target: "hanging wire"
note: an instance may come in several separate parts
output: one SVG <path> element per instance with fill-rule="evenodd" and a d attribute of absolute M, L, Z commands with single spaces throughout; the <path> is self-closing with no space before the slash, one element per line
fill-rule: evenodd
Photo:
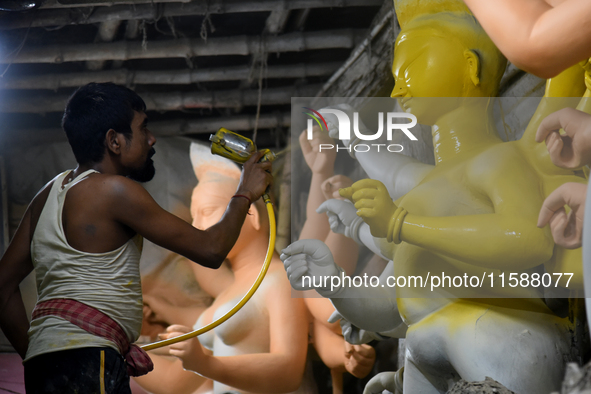
<path fill-rule="evenodd" d="M 210 4 L 210 0 L 206 0 L 206 10 L 203 21 L 202 20 L 200 35 L 203 40 L 207 42 L 208 33 L 207 31 L 207 27 L 209 24 L 209 29 L 211 33 L 215 33 L 215 28 L 211 20 L 209 8 Z"/>
<path fill-rule="evenodd" d="M 4 59 L 8 58 L 14 54 L 14 56 L 0 76 L 0 78 L 3 78 L 6 73 L 14 62 L 16 58 L 20 53 L 20 52 L 24 46 L 28 37 L 34 18 L 31 18 L 31 21 L 28 27 L 25 35 L 23 39 L 17 48 L 5 56 Z"/>
<path fill-rule="evenodd" d="M 139 28 L 142 33 L 142 43 L 141 45 L 143 50 L 146 51 L 147 49 L 147 35 L 146 20 L 144 19 L 142 19 Z"/>
<path fill-rule="evenodd" d="M 172 17 L 168 16 L 164 18 L 165 19 L 169 27 L 174 38 L 178 38 L 178 37 L 174 21 Z"/>
<path fill-rule="evenodd" d="M 155 3 L 154 0 L 151 0 L 152 9 L 153 9 L 154 18 L 150 21 L 151 20 L 142 19 L 140 23 L 139 28 L 142 32 L 142 49 L 147 50 L 148 41 L 147 34 L 147 24 L 153 24 L 156 30 L 161 33 L 166 35 L 169 34 L 162 31 L 158 28 L 158 21 L 162 18 L 164 10 L 163 9 L 163 5 L 159 3 Z"/>
<path fill-rule="evenodd" d="M 264 35 L 261 35 L 259 41 L 259 48 L 257 54 L 257 62 L 259 66 L 258 91 L 257 108 L 253 136 L 252 140 L 256 145 L 256 139 L 258 130 L 258 126 L 260 115 L 261 105 L 262 99 L 263 77 L 266 72 L 267 64 L 267 59 L 268 55 L 266 45 L 266 41 Z"/>

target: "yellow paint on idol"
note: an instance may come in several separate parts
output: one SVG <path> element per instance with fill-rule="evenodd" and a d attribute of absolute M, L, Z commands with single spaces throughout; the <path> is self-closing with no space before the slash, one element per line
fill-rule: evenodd
<path fill-rule="evenodd" d="M 392 70 L 396 85 L 392 93 L 403 109 L 416 115 L 419 123 L 431 125 L 436 165 L 419 185 L 397 201 L 392 213 L 398 205 L 408 211 L 400 231 L 401 244 L 396 247 L 393 256 L 396 275 L 436 274 L 444 272 L 493 273 L 534 270 L 545 265 L 547 269 L 566 269 L 580 273 L 580 252 L 567 252 L 555 246 L 548 228 L 540 229 L 536 227 L 538 212 L 545 197 L 560 184 L 571 181 L 585 182 L 576 172 L 547 167 L 546 156 L 525 141 L 504 142 L 499 138 L 492 119 L 492 100 L 485 97 L 495 97 L 507 62 L 475 20 L 458 1 L 420 1 L 394 0 L 402 29 L 396 42 Z M 463 307 L 459 300 L 421 299 L 415 290 L 398 288 L 397 293 L 400 312 L 411 327 L 445 306 L 454 305 L 455 320 L 462 321 Z M 388 214 L 364 218 L 375 235 L 393 222 Z M 522 301 L 506 299 L 497 301 L 505 308 L 521 309 Z M 482 310 L 491 307 L 485 300 L 474 300 L 471 305 Z M 545 314 L 531 314 L 531 319 L 546 322 Z M 544 308 L 540 299 L 530 301 L 532 308 Z M 392 254 L 392 246 L 383 251 Z M 497 295 L 513 295 L 497 291 Z M 538 297 L 533 291 L 528 296 Z"/>

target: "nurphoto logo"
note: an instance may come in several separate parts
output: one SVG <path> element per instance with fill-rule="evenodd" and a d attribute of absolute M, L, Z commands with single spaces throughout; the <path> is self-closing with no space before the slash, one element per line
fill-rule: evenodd
<path fill-rule="evenodd" d="M 378 130 L 373 134 L 364 134 L 359 131 L 359 112 L 353 112 L 353 122 L 351 122 L 349 115 L 345 112 L 341 110 L 332 108 L 324 108 L 317 111 L 308 107 L 302 107 L 310 112 L 303 113 L 311 117 L 307 122 L 307 140 L 313 140 L 313 134 L 314 120 L 320 128 L 329 132 L 329 128 L 328 123 L 332 125 L 337 126 L 333 123 L 338 123 L 338 139 L 348 141 L 353 140 L 344 147 L 332 144 L 319 144 L 319 151 L 331 149 L 351 151 L 352 148 L 355 152 L 369 152 L 374 146 L 379 153 L 381 146 L 390 152 L 399 152 L 403 150 L 403 146 L 399 144 L 390 144 L 376 143 L 368 144 L 360 143 L 360 141 L 375 141 L 382 137 L 385 129 L 387 141 L 391 141 L 393 136 L 394 131 L 401 131 L 412 141 L 418 140 L 410 130 L 410 129 L 417 125 L 417 119 L 415 115 L 409 113 L 399 112 L 386 112 L 386 122 L 384 122 L 384 112 L 378 112 Z M 336 120 L 327 122 L 323 115 L 333 115 Z M 411 120 L 407 123 L 394 123 L 400 119 Z M 353 127 L 354 138 L 352 139 L 351 130 L 351 124 Z M 331 136 L 336 137 L 336 135 L 331 134 Z"/>

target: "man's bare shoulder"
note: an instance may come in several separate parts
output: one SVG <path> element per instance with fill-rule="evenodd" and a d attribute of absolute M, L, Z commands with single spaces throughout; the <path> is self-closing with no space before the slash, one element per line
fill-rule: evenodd
<path fill-rule="evenodd" d="M 96 173 L 89 177 L 88 187 L 99 194 L 100 198 L 112 198 L 132 200 L 149 194 L 139 183 L 126 177 L 119 175 Z"/>
<path fill-rule="evenodd" d="M 44 186 L 40 189 L 31 202 L 29 206 L 29 209 L 34 216 L 38 216 L 40 212 L 43 208 L 46 202 L 54 183 L 59 176 L 58 175 Z"/>
<path fill-rule="evenodd" d="M 94 173 L 72 187 L 68 193 L 66 204 L 69 204 L 69 209 L 84 213 L 93 220 L 104 221 L 116 221 L 138 230 L 133 224 L 134 219 L 143 218 L 152 214 L 157 205 L 148 192 L 137 182 L 121 175 Z"/>
<path fill-rule="evenodd" d="M 30 237 L 33 234 L 37 224 L 39 218 L 47 200 L 50 192 L 56 180 L 59 176 L 59 175 L 47 183 L 44 187 L 40 189 L 31 202 L 28 207 L 23 220 L 29 220 L 30 230 Z"/>
<path fill-rule="evenodd" d="M 97 213 L 102 212 L 107 216 L 131 226 L 130 220 L 134 218 L 139 218 L 149 216 L 159 208 L 157 204 L 148 192 L 143 188 L 141 184 L 131 179 L 120 175 L 104 174 L 97 173 L 89 176 L 89 182 L 79 190 L 79 201 L 90 202 L 94 206 Z M 86 181 L 80 184 L 81 187 Z"/>

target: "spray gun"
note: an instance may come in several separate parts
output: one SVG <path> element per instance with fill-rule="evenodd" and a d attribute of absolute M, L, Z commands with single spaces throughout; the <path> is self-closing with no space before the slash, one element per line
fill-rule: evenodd
<path fill-rule="evenodd" d="M 254 283 L 249 290 L 232 309 L 211 323 L 198 329 L 180 336 L 145 345 L 141 347 L 146 351 L 166 346 L 198 336 L 218 326 L 227 320 L 243 307 L 250 299 L 259 287 L 269 268 L 275 247 L 276 233 L 276 229 L 275 216 L 272 203 L 267 193 L 263 195 L 269 218 L 269 243 L 264 263 L 259 274 Z M 239 163 L 245 163 L 257 150 L 256 145 L 249 139 L 224 128 L 220 128 L 216 133 L 210 136 L 210 140 L 212 143 L 211 152 Z M 268 149 L 264 149 L 264 155 L 259 161 L 275 161 L 276 155 Z"/>
<path fill-rule="evenodd" d="M 215 134 L 210 135 L 211 147 L 211 153 L 219 155 L 241 164 L 247 161 L 257 150 L 257 148 L 253 141 L 243 136 L 221 127 Z M 276 155 L 268 149 L 261 150 L 265 154 L 260 160 L 261 162 L 268 161 L 273 161 L 276 159 Z M 265 202 L 270 201 L 268 193 L 266 193 L 262 196 Z"/>
<path fill-rule="evenodd" d="M 209 139 L 212 143 L 211 150 L 212 154 L 216 154 L 227 158 L 238 163 L 245 163 L 257 150 L 257 148 L 253 141 L 243 136 L 221 127 L 216 133 L 211 135 Z M 260 161 L 262 162 L 275 160 L 276 156 L 273 152 L 268 149 L 263 149 L 264 155 Z"/>

